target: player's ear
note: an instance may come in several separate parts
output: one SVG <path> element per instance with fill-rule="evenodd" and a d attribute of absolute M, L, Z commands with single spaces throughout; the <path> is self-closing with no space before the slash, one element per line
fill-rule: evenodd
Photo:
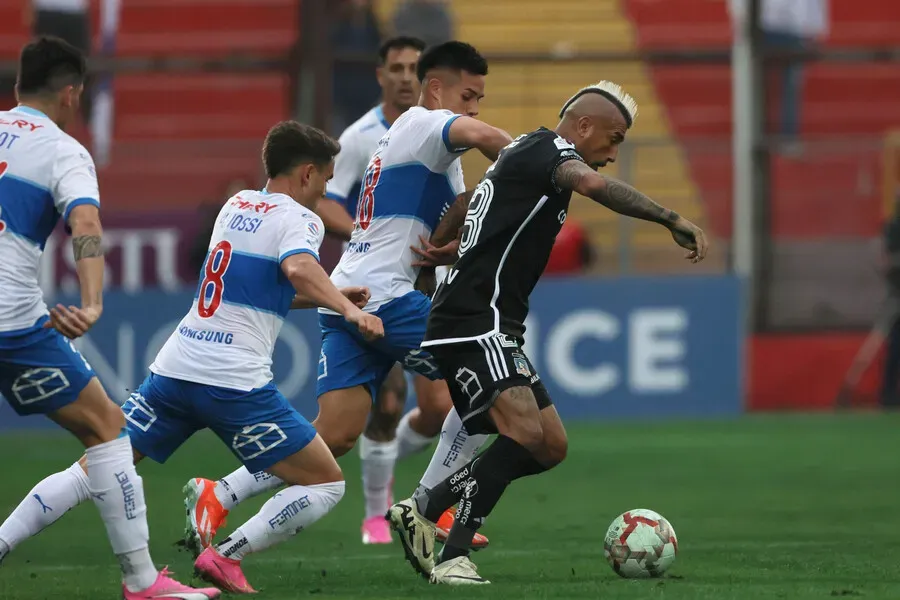
<path fill-rule="evenodd" d="M 593 133 L 594 125 L 591 119 L 587 116 L 583 116 L 577 120 L 577 130 L 580 135 L 583 139 L 589 137 Z"/>
<path fill-rule="evenodd" d="M 313 172 L 315 169 L 315 165 L 312 163 L 307 163 L 302 165 L 301 165 L 299 174 L 304 185 L 309 185 L 311 180 L 313 176 Z"/>
<path fill-rule="evenodd" d="M 65 108 L 69 108 L 77 104 L 77 100 L 83 91 L 83 84 L 68 86 L 63 90 L 63 105 Z"/>
<path fill-rule="evenodd" d="M 63 108 L 67 108 L 71 107 L 74 101 L 74 97 L 73 94 L 74 90 L 74 86 L 67 86 L 60 90 L 59 95 L 59 99 L 60 103 Z"/>
<path fill-rule="evenodd" d="M 436 77 L 432 77 L 426 81 L 426 89 L 428 90 L 428 94 L 438 101 L 438 104 L 441 105 L 442 83 L 440 79 Z"/>

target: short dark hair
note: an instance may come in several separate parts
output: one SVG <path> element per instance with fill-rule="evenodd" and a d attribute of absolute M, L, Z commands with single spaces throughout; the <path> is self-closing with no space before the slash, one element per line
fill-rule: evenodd
<path fill-rule="evenodd" d="M 427 73 L 434 69 L 442 68 L 467 72 L 474 75 L 488 75 L 488 65 L 486 60 L 472 45 L 459 41 L 449 41 L 444 43 L 429 47 L 420 57 L 417 67 L 417 76 L 419 80 L 424 82 Z"/>
<path fill-rule="evenodd" d="M 267 134 L 263 148 L 262 157 L 267 177 L 272 178 L 285 174 L 300 164 L 309 163 L 324 166 L 333 160 L 340 150 L 340 144 L 322 131 L 314 127 L 294 121 L 283 121 L 272 127 Z"/>
<path fill-rule="evenodd" d="M 26 96 L 56 92 L 70 85 L 76 86 L 83 84 L 87 70 L 85 58 L 81 51 L 62 39 L 50 36 L 42 36 L 25 45 L 21 51 L 16 85 L 19 93 Z"/>
<path fill-rule="evenodd" d="M 378 53 L 380 66 L 386 63 L 388 53 L 392 50 L 402 50 L 407 48 L 411 48 L 417 51 L 422 52 L 426 47 L 426 43 L 422 40 L 418 38 L 410 36 L 398 36 L 387 39 L 380 47 Z"/>

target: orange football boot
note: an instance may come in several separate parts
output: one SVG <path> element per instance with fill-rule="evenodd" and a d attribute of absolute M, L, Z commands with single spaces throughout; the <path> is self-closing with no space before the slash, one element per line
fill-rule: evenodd
<path fill-rule="evenodd" d="M 200 478 L 193 478 L 183 488 L 186 513 L 186 522 L 184 536 L 185 545 L 193 554 L 196 559 L 204 549 L 210 547 L 218 529 L 225 525 L 229 511 L 224 508 L 215 495 L 216 481 Z"/>
<path fill-rule="evenodd" d="M 444 544 L 454 523 L 456 509 L 451 507 L 442 514 L 435 526 L 435 540 Z M 487 537 L 480 533 L 476 533 L 473 539 L 471 549 L 476 551 L 485 548 L 489 545 L 489 541 Z"/>

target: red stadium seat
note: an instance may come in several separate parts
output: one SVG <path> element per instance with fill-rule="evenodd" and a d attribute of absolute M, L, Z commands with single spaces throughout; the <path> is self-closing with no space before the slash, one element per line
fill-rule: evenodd
<path fill-rule="evenodd" d="M 881 215 L 880 182 L 881 156 L 877 141 L 882 133 L 900 123 L 900 82 L 895 64 L 858 64 L 817 63 L 806 66 L 800 134 L 811 141 L 811 150 L 797 158 L 775 157 L 773 164 L 773 228 L 777 236 L 810 237 L 829 235 L 878 236 Z M 689 139 L 706 136 L 729 136 L 731 132 L 731 77 L 728 65 L 663 65 L 652 67 L 654 80 L 673 127 L 684 143 L 693 176 L 703 195 L 716 235 L 731 235 L 731 157 L 698 149 Z M 626 4 L 642 48 L 666 48 L 727 47 L 732 41 L 726 1 L 718 0 L 627 0 Z M 831 34 L 826 43 L 832 47 L 895 45 L 900 23 L 900 3 L 884 0 L 863 3 L 844 1 L 832 2 Z M 842 152 L 817 152 L 817 141 L 829 136 L 849 145 L 848 136 L 867 136 L 877 143 L 858 148 L 849 146 Z M 816 218 L 824 201 L 829 203 L 828 217 Z M 772 105 L 771 114 L 778 115 L 778 106 Z"/>

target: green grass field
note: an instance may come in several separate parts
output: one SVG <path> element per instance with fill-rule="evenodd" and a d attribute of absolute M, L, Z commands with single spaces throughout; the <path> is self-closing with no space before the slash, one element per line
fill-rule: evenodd
<path fill-rule="evenodd" d="M 434 597 L 497 598 L 711 599 L 820 598 L 839 596 L 900 599 L 900 434 L 900 419 L 893 415 L 754 417 L 726 422 L 572 425 L 569 459 L 553 472 L 513 484 L 483 530 L 493 540 L 490 548 L 475 555 L 481 571 L 494 585 L 464 590 L 432 586 L 415 576 L 398 546 L 362 547 L 359 534 L 362 503 L 356 454 L 342 460 L 349 486 L 345 499 L 332 514 L 285 545 L 245 560 L 245 571 L 263 600 L 305 597 L 387 599 Z M 0 600 L 92 599 L 117 597 L 118 573 L 94 507 L 80 506 L 39 537 L 23 544 L 0 566 Z M 180 489 L 189 475 L 221 476 L 237 464 L 214 437 L 197 436 L 167 465 L 142 465 L 149 510 L 154 559 L 187 580 L 191 572 L 191 559 L 173 546 L 183 527 Z M 615 515 L 632 508 L 652 508 L 670 519 L 679 537 L 680 553 L 667 578 L 632 582 L 617 578 L 602 558 L 602 536 Z M 78 454 L 77 442 L 61 434 L 0 436 L 3 460 L 0 511 L 4 518 L 39 478 L 70 465 Z M 398 496 L 412 490 L 429 456 L 422 455 L 400 465 L 395 489 Z M 244 504 L 230 516 L 229 531 L 255 511 L 265 498 Z"/>

